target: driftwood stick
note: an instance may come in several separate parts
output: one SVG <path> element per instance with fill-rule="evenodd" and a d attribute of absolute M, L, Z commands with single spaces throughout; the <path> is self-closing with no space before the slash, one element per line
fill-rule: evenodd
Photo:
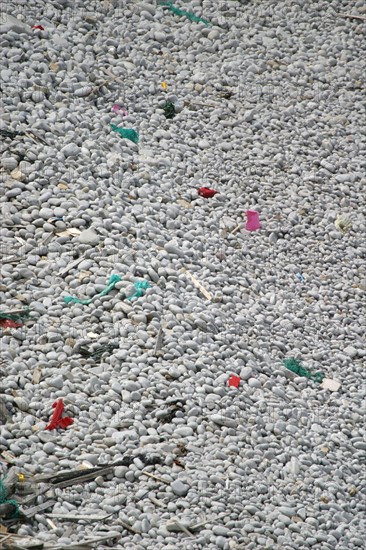
<path fill-rule="evenodd" d="M 143 474 L 156 480 L 165 484 L 169 485 L 170 483 L 169 481 L 165 480 L 164 479 L 154 475 L 149 472 L 145 471 L 142 471 Z"/>
<path fill-rule="evenodd" d="M 340 13 L 337 15 L 340 17 L 353 19 L 357 19 L 362 21 L 366 21 L 366 16 L 362 16 L 350 14 Z"/>

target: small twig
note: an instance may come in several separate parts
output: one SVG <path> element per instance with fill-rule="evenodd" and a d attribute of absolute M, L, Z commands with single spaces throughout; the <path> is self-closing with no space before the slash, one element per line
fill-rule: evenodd
<path fill-rule="evenodd" d="M 154 497 L 150 495 L 149 494 L 149 499 L 150 499 L 152 503 L 156 504 L 158 506 L 162 507 L 166 507 L 165 503 L 163 501 L 159 500 Z"/>
<path fill-rule="evenodd" d="M 121 520 L 119 520 L 119 522 L 122 526 L 123 527 L 128 531 L 134 534 L 137 534 L 138 532 L 138 531 L 134 529 L 134 528 Z"/>
<path fill-rule="evenodd" d="M 170 485 L 170 482 L 152 474 L 146 471 L 142 471 L 143 474 L 154 479 L 167 485 Z"/>
<path fill-rule="evenodd" d="M 337 15 L 340 17 L 353 19 L 357 19 L 362 21 L 366 21 L 366 16 L 362 16 L 350 14 L 340 13 Z"/>
<path fill-rule="evenodd" d="M 195 287 L 199 289 L 201 293 L 205 296 L 206 299 L 211 301 L 212 300 L 212 296 L 201 284 L 197 279 L 196 277 L 192 275 L 189 271 L 184 268 L 182 268 L 182 272 L 186 274 L 191 280 Z"/>
<path fill-rule="evenodd" d="M 215 108 L 220 106 L 216 104 L 210 104 L 200 103 L 189 101 L 184 101 L 184 105 L 187 106 L 191 105 L 198 106 L 206 107 L 210 107 Z"/>
<path fill-rule="evenodd" d="M 241 230 L 242 224 L 239 224 L 235 229 L 231 231 L 231 235 L 232 234 L 236 233 L 240 228 Z"/>

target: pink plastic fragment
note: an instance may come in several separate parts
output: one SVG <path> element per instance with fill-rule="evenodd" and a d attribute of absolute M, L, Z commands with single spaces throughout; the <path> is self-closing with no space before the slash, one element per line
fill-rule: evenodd
<path fill-rule="evenodd" d="M 246 230 L 249 231 L 254 231 L 260 229 L 259 215 L 257 211 L 247 210 L 246 214 L 247 214 Z"/>
<path fill-rule="evenodd" d="M 126 110 L 121 106 L 117 104 L 114 104 L 112 107 L 112 111 L 116 114 L 122 114 L 124 116 L 128 116 L 128 114 Z"/>
<path fill-rule="evenodd" d="M 233 387 L 238 388 L 241 380 L 240 381 L 240 377 L 236 375 L 231 375 L 228 381 L 228 385 L 231 387 Z"/>

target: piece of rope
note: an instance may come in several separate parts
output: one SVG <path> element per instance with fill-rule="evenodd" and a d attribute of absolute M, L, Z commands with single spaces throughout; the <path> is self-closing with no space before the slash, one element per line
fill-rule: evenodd
<path fill-rule="evenodd" d="M 10 504 L 14 506 L 15 510 L 9 519 L 12 519 L 17 517 L 19 513 L 19 504 L 13 499 L 7 499 L 7 492 L 6 488 L 3 483 L 2 479 L 0 479 L 0 504 Z"/>

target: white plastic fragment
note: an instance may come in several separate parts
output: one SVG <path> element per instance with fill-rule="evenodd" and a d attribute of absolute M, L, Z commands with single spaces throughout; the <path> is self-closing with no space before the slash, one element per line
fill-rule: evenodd
<path fill-rule="evenodd" d="M 334 392 L 338 391 L 341 386 L 341 383 L 336 380 L 325 378 L 324 380 L 323 378 L 322 387 L 323 389 L 327 389 L 330 391 Z"/>

